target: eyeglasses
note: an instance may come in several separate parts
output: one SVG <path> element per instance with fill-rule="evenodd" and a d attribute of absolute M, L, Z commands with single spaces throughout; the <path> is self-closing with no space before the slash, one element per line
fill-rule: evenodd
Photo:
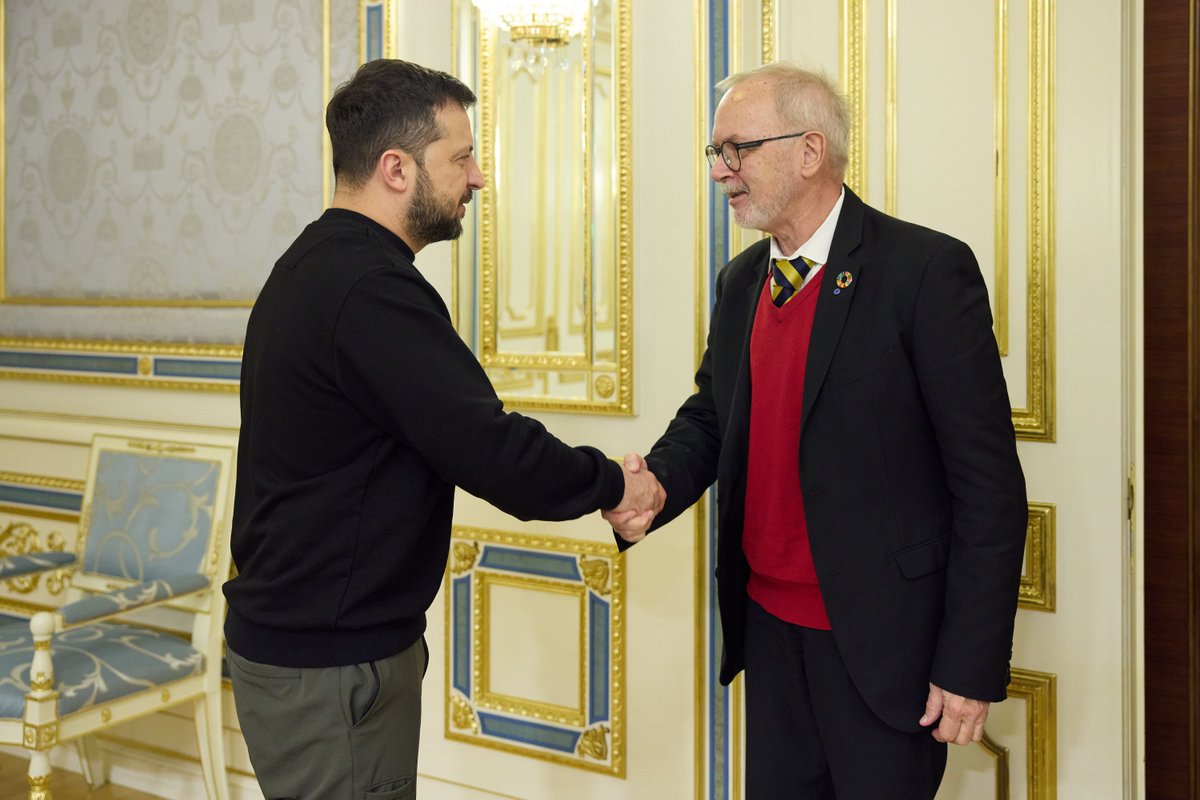
<path fill-rule="evenodd" d="M 710 167 L 715 166 L 717 156 L 720 155 L 729 169 L 735 172 L 740 171 L 741 161 L 740 152 L 745 149 L 755 148 L 767 142 L 792 138 L 802 137 L 813 131 L 809 130 L 801 132 L 782 135 L 744 142 L 725 141 L 718 146 L 710 145 L 706 146 L 704 151 Z"/>

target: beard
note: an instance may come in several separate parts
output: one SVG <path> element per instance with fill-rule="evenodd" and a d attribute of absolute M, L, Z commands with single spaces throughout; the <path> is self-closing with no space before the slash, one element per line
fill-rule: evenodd
<path fill-rule="evenodd" d="M 472 194 L 470 189 L 461 197 L 443 205 L 435 192 L 428 174 L 423 167 L 418 166 L 415 193 L 408 211 L 406 229 L 414 239 L 426 244 L 439 241 L 456 240 L 463 232 L 462 222 L 458 215 L 458 204 L 470 202 Z"/>
<path fill-rule="evenodd" d="M 730 180 L 721 184 L 721 189 L 727 196 L 735 193 L 746 192 L 746 201 L 741 208 L 732 209 L 735 222 L 742 228 L 753 229 L 766 232 L 771 223 L 786 205 L 788 199 L 780 187 L 773 187 L 773 191 L 764 187 L 758 190 L 758 195 L 752 199 L 747 186 L 739 181 Z"/>

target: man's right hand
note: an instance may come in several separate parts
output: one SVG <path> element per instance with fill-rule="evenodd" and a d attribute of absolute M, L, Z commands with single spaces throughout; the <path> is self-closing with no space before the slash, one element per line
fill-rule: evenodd
<path fill-rule="evenodd" d="M 629 542 L 635 542 L 643 538 L 657 513 L 662 510 L 666 497 L 666 493 L 641 456 L 631 452 L 624 457 L 622 467 L 625 478 L 625 493 L 620 505 L 613 509 L 603 511 L 602 515 L 622 538 Z"/>

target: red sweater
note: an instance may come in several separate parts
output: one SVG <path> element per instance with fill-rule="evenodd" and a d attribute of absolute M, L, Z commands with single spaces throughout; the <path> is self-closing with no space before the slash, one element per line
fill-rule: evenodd
<path fill-rule="evenodd" d="M 824 606 L 810 549 L 799 474 L 800 417 L 808 349 L 820 283 L 819 279 L 806 282 L 797 295 L 779 309 L 771 301 L 769 280 L 765 284 L 754 321 L 750 348 L 751 370 L 750 437 L 743 546 L 751 571 L 747 589 L 749 596 L 774 616 L 797 625 L 826 630 L 831 628 Z"/>

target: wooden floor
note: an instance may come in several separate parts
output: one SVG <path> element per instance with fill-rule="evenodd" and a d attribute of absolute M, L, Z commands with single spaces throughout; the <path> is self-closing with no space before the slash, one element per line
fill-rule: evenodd
<path fill-rule="evenodd" d="M 79 774 L 59 769 L 54 772 L 51 784 L 51 789 L 54 800 L 155 800 L 154 796 L 128 789 L 109 785 L 92 792 Z M 0 753 L 0 798 L 7 800 L 17 800 L 28 797 L 27 760 L 4 753 Z"/>

